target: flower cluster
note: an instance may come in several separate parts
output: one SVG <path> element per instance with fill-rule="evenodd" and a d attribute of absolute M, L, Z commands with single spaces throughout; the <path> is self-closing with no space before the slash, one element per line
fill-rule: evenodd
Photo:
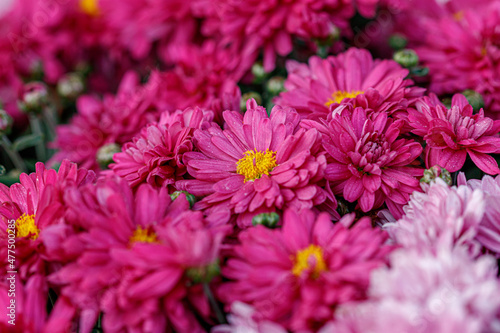
<path fill-rule="evenodd" d="M 245 0 L 0 0 L 0 278 L 1 332 L 55 333 L 128 332 L 215 333 L 500 332 L 500 167 L 500 6 L 498 0 Z"/>

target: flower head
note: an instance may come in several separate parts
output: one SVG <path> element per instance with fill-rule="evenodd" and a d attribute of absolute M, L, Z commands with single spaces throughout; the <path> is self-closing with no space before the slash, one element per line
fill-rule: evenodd
<path fill-rule="evenodd" d="M 114 173 L 126 179 L 133 188 L 144 182 L 154 186 L 175 188 L 175 181 L 182 179 L 187 167 L 182 162 L 183 153 L 193 150 L 192 138 L 194 130 L 208 125 L 212 117 L 212 113 L 204 112 L 198 108 L 181 111 L 179 110 L 173 113 L 163 112 L 158 123 L 148 125 L 142 129 L 140 135 L 124 145 L 122 151 L 114 155 L 115 163 L 110 166 Z"/>
<path fill-rule="evenodd" d="M 320 186 L 326 162 L 324 154 L 319 152 L 320 144 L 318 131 L 314 129 L 307 130 L 298 128 L 299 118 L 295 110 L 288 108 L 274 107 L 269 117 L 265 109 L 257 105 L 253 99 L 247 103 L 247 110 L 244 116 L 235 111 L 226 111 L 223 115 L 226 122 L 226 130 L 214 125 L 210 128 L 197 130 L 194 135 L 199 152 L 188 152 L 183 155 L 190 175 L 196 179 L 177 182 L 177 187 L 198 196 L 209 195 L 196 204 L 195 208 L 204 209 L 220 222 L 227 222 L 232 214 L 236 214 L 238 225 L 242 227 L 250 226 L 253 217 L 261 213 L 268 213 L 288 207 L 311 208 L 334 198 Z"/>
<path fill-rule="evenodd" d="M 346 302 L 364 299 L 371 270 L 385 264 L 385 256 L 393 247 L 383 245 L 387 237 L 383 231 L 372 229 L 369 218 L 358 220 L 350 230 L 355 215 L 344 216 L 337 224 L 333 224 L 328 214 L 323 213 L 317 217 L 310 211 L 287 210 L 284 214 L 283 229 L 270 229 L 260 226 L 242 231 L 239 236 L 240 244 L 235 246 L 233 254 L 222 271 L 224 276 L 231 280 L 220 287 L 219 294 L 224 301 L 230 304 L 237 301 L 243 302 L 253 306 L 260 319 L 273 321 L 293 331 L 306 331 L 315 330 L 332 317 L 337 306 Z"/>
<path fill-rule="evenodd" d="M 423 93 L 422 89 L 415 87 L 409 87 L 414 83 L 407 78 L 408 71 L 392 60 L 374 60 L 367 50 L 352 48 L 337 56 L 331 56 L 325 59 L 314 56 L 310 58 L 308 65 L 292 61 L 287 62 L 288 77 L 285 83 L 286 92 L 282 93 L 277 100 L 277 104 L 295 107 L 301 116 L 315 119 L 322 118 L 326 119 L 330 109 L 334 109 L 342 102 L 348 100 L 356 106 L 360 106 L 377 111 L 385 111 L 391 113 L 404 111 L 407 105 Z"/>
<path fill-rule="evenodd" d="M 496 174 L 500 173 L 497 162 L 488 154 L 500 152 L 500 138 L 498 134 L 500 127 L 500 121 L 496 121 L 484 116 L 482 108 L 477 114 L 473 114 L 473 110 L 463 95 L 458 94 L 453 97 L 451 108 L 447 109 L 434 95 L 424 98 L 416 104 L 416 109 L 408 109 L 410 124 L 413 128 L 413 133 L 422 137 L 427 142 L 426 153 L 426 163 L 427 167 L 438 165 L 452 172 L 458 171 L 463 166 L 468 155 L 477 166 L 483 171 L 490 174 Z"/>

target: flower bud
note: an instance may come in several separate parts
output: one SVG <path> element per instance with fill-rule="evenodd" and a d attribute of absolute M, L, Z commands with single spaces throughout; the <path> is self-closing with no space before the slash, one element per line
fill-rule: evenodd
<path fill-rule="evenodd" d="M 275 212 L 270 212 L 272 213 L 262 213 L 257 215 L 253 217 L 252 222 L 253 226 L 262 225 L 269 228 L 273 228 L 277 227 L 278 223 L 279 223 L 280 219 L 279 215 Z"/>
<path fill-rule="evenodd" d="M 410 49 L 404 49 L 394 53 L 393 58 L 397 63 L 406 68 L 410 68 L 415 66 L 419 63 L 419 58 L 415 51 L 414 51 Z"/>
<path fill-rule="evenodd" d="M 186 191 L 176 191 L 171 194 L 170 195 L 171 199 L 174 200 L 178 198 L 180 194 L 185 194 L 186 198 L 190 205 L 190 208 L 192 208 L 196 201 L 196 199 L 194 195 Z"/>
<path fill-rule="evenodd" d="M 220 275 L 220 266 L 218 260 L 208 265 L 200 267 L 193 267 L 186 270 L 186 276 L 194 283 L 208 283 L 212 281 L 216 276 Z"/>
<path fill-rule="evenodd" d="M 473 107 L 474 111 L 478 111 L 482 108 L 484 107 L 484 100 L 481 94 L 473 90 L 465 90 L 462 94 L 465 96 L 468 101 L 469 104 Z"/>
<path fill-rule="evenodd" d="M 61 78 L 58 82 L 57 87 L 57 91 L 60 96 L 69 99 L 76 99 L 83 92 L 85 87 L 84 82 L 82 78 L 79 74 L 75 73 L 70 73 Z"/>
<path fill-rule="evenodd" d="M 113 162 L 113 158 L 114 154 L 120 152 L 121 148 L 118 144 L 114 143 L 110 143 L 103 146 L 97 151 L 96 158 L 98 163 L 102 169 L 107 169 L 109 164 Z"/>
<path fill-rule="evenodd" d="M 0 110 L 0 136 L 3 135 L 9 135 L 12 128 L 13 123 L 13 119 L 12 118 L 5 110 L 1 109 Z"/>
<path fill-rule="evenodd" d="M 261 61 L 257 61 L 259 62 L 255 62 L 252 66 L 251 71 L 254 77 L 254 83 L 258 84 L 261 83 L 266 79 L 267 75 L 266 71 L 265 70 Z"/>
<path fill-rule="evenodd" d="M 394 34 L 390 36 L 389 40 L 389 44 L 392 49 L 397 50 L 401 50 L 405 48 L 408 42 L 404 35 L 400 34 Z"/>
<path fill-rule="evenodd" d="M 37 82 L 30 82 L 24 86 L 22 99 L 18 103 L 19 108 L 26 113 L 41 113 L 44 108 L 48 105 L 48 91 L 47 87 L 44 83 L 36 81 Z"/>
<path fill-rule="evenodd" d="M 445 169 L 437 165 L 434 166 L 425 170 L 423 176 L 420 180 L 421 185 L 422 184 L 430 184 L 436 180 L 437 178 L 441 178 L 447 184 L 450 186 L 452 185 L 452 180 L 450 172 L 449 172 Z"/>
<path fill-rule="evenodd" d="M 258 105 L 262 105 L 262 98 L 260 94 L 256 92 L 251 91 L 243 94 L 240 101 L 240 108 L 242 111 L 246 111 L 246 105 L 247 101 L 253 98 L 255 100 Z"/>
<path fill-rule="evenodd" d="M 279 76 L 275 76 L 275 77 L 270 78 L 266 84 L 266 88 L 268 92 L 272 95 L 277 95 L 285 90 L 284 85 L 285 80 L 283 77 Z"/>

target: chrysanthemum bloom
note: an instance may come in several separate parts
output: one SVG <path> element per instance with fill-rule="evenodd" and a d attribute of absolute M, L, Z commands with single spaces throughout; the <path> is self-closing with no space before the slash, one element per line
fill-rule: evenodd
<path fill-rule="evenodd" d="M 475 190 L 482 190 L 484 194 L 484 215 L 482 220 L 478 227 L 478 232 L 476 238 L 481 244 L 491 251 L 498 257 L 500 257 L 500 175 L 494 178 L 490 176 L 486 176 L 481 180 L 469 180 L 466 185 Z"/>
<path fill-rule="evenodd" d="M 259 51 L 263 51 L 264 57 L 263 61 L 265 70 L 270 71 L 274 69 L 276 55 L 285 56 L 292 51 L 292 37 L 297 36 L 307 39 L 316 38 L 328 38 L 337 28 L 348 29 L 348 21 L 354 14 L 353 4 L 351 0 L 328 1 L 309 0 L 291 1 L 276 1 L 272 2 L 252 0 L 244 3 L 237 0 L 218 0 L 213 2 L 214 10 L 214 17 L 208 21 L 204 28 L 207 33 L 220 33 L 223 43 L 231 44 L 239 53 L 257 56 Z"/>
<path fill-rule="evenodd" d="M 473 114 L 473 108 L 468 103 L 464 95 L 457 94 L 453 96 L 451 109 L 447 109 L 434 95 L 416 103 L 416 110 L 410 108 L 408 118 L 414 134 L 421 136 L 426 142 L 426 163 L 427 167 L 438 165 L 450 172 L 458 171 L 464 164 L 468 154 L 473 162 L 483 171 L 489 174 L 496 174 L 500 173 L 497 162 L 488 154 L 500 152 L 500 138 L 498 134 L 500 127 L 500 121 L 495 121 L 485 116 L 482 108 L 477 114 Z"/>
<path fill-rule="evenodd" d="M 328 214 L 322 213 L 317 217 L 310 211 L 297 212 L 291 209 L 284 212 L 283 229 L 271 229 L 261 226 L 242 231 L 239 235 L 240 244 L 235 246 L 233 254 L 222 271 L 224 276 L 231 280 L 220 287 L 219 294 L 222 300 L 228 304 L 238 301 L 252 305 L 260 318 L 273 321 L 292 331 L 315 331 L 333 317 L 336 307 L 340 304 L 365 298 L 371 270 L 386 264 L 386 254 L 391 251 L 392 247 L 383 245 L 387 238 L 386 233 L 378 229 L 373 229 L 369 218 L 363 218 L 350 227 L 354 219 L 354 214 L 344 216 L 338 223 L 333 224 Z"/>
<path fill-rule="evenodd" d="M 139 86 L 139 77 L 134 73 L 130 72 L 123 79 L 118 92 L 116 96 L 106 95 L 102 101 L 92 96 L 84 96 L 79 98 L 77 102 L 78 114 L 74 116 L 69 125 L 58 125 L 57 130 L 57 136 L 54 147 L 59 149 L 52 161 L 57 161 L 66 158 L 77 163 L 83 167 L 95 170 L 100 170 L 96 157 L 98 150 L 108 144 L 116 144 L 120 145 L 130 140 L 139 133 L 142 127 L 149 122 L 158 120 L 158 110 L 154 94 L 148 89 Z"/>
<path fill-rule="evenodd" d="M 190 211 L 188 201 L 182 196 L 172 202 L 165 188 L 157 190 L 147 184 L 140 185 L 134 194 L 125 181 L 114 178 L 103 178 L 95 185 L 89 185 L 80 189 L 67 192 L 69 210 L 66 218 L 69 223 L 82 227 L 85 231 L 79 235 L 84 247 L 80 257 L 50 277 L 51 281 L 62 287 L 62 294 L 71 299 L 81 312 L 83 332 L 91 329 L 100 311 L 104 312 L 103 328 L 106 332 L 141 331 L 164 332 L 168 326 L 180 332 L 203 332 L 197 318 L 209 318 L 210 308 L 201 286 L 194 282 L 209 281 L 216 271 L 219 245 L 225 233 L 219 229 L 207 229 L 201 213 Z"/>
<path fill-rule="evenodd" d="M 195 205 L 195 209 L 204 209 L 208 215 L 216 216 L 220 223 L 227 222 L 233 213 L 237 215 L 237 222 L 240 227 L 250 226 L 255 215 L 285 209 L 286 207 L 309 208 L 322 204 L 327 200 L 328 193 L 318 185 L 323 179 L 323 173 L 327 163 L 324 153 L 320 153 L 320 133 L 315 129 L 298 129 L 299 117 L 295 110 L 288 108 L 274 107 L 269 117 L 264 108 L 257 105 L 254 100 L 248 100 L 245 116 L 235 111 L 227 111 L 223 114 L 226 124 L 225 131 L 215 125 L 205 130 L 197 130 L 194 135 L 199 152 L 189 152 L 184 154 L 184 160 L 187 165 L 189 174 L 196 179 L 177 181 L 177 187 L 198 196 L 209 195 Z"/>
<path fill-rule="evenodd" d="M 141 134 L 123 146 L 122 152 L 114 155 L 115 163 L 110 165 L 115 174 L 126 179 L 132 187 L 136 188 L 139 184 L 146 182 L 153 186 L 175 188 L 174 184 L 186 173 L 186 167 L 181 160 L 184 153 L 193 150 L 192 138 L 194 130 L 203 126 L 208 127 L 212 117 L 212 113 L 203 112 L 200 108 L 181 110 L 174 113 L 163 112 L 158 123 L 149 125 L 141 130 Z"/>
<path fill-rule="evenodd" d="M 447 12 L 432 19 L 425 20 L 419 30 L 425 37 L 424 41 L 415 48 L 423 65 L 428 67 L 431 80 L 429 90 L 438 94 L 453 93 L 461 92 L 466 89 L 472 89 L 482 94 L 485 100 L 487 114 L 495 119 L 499 118 L 500 107 L 499 52 L 497 27 L 500 23 L 500 4 L 495 1 L 489 1 L 486 6 L 478 2 L 466 1 L 454 1 L 451 3 L 468 3 L 467 8 L 453 12 Z"/>
<path fill-rule="evenodd" d="M 366 212 L 381 207 L 385 202 L 393 215 L 399 218 L 402 212 L 400 208 L 408 202 L 410 194 L 420 189 L 418 177 L 423 175 L 423 169 L 415 166 L 416 160 L 422 152 L 422 147 L 419 143 L 399 137 L 401 129 L 404 125 L 404 121 L 389 119 L 386 112 L 374 113 L 369 117 L 365 109 L 358 107 L 353 110 L 345 109 L 340 113 L 333 116 L 330 122 L 323 125 L 315 121 L 304 121 L 304 126 L 318 128 L 323 134 L 323 146 L 331 158 L 325 172 L 325 178 L 332 182 L 335 194 L 340 194 L 349 202 L 357 201 L 362 211 Z"/>
<path fill-rule="evenodd" d="M 456 249 L 452 251 L 448 248 L 440 248 L 436 254 L 426 249 L 401 249 L 392 253 L 390 268 L 382 268 L 374 271 L 371 277 L 368 302 L 350 305 L 338 310 L 336 320 L 321 332 L 357 333 L 368 332 L 380 333 L 385 332 L 404 332 L 413 333 L 436 332 L 462 332 L 466 333 L 489 332 L 496 332 L 500 323 L 500 301 L 498 297 L 500 286 L 497 276 L 496 260 L 490 256 L 482 256 L 475 260 L 470 257 L 465 249 Z"/>
<path fill-rule="evenodd" d="M 384 225 L 396 242 L 406 248 L 433 249 L 439 246 L 451 248 L 455 246 L 467 247 L 473 255 L 478 254 L 482 248 L 476 238 L 485 210 L 485 202 L 482 190 L 471 190 L 468 186 L 450 187 L 440 179 L 436 179 L 424 193 L 414 192 L 410 198 L 408 205 L 404 207 L 405 215 L 395 223 L 388 223 Z"/>
<path fill-rule="evenodd" d="M 255 310 L 252 306 L 237 301 L 231 304 L 231 313 L 227 316 L 228 318 L 229 325 L 219 325 L 212 328 L 211 333 L 283 333 L 287 333 L 288 331 L 280 325 L 266 320 L 260 321 L 256 320 L 255 315 Z"/>
<path fill-rule="evenodd" d="M 0 240 L 7 245 L 0 247 L 1 263 L 2 271 L 1 275 L 3 282 L 10 275 L 7 271 L 16 271 L 15 279 L 19 286 L 19 297 L 25 299 L 24 309 L 21 301 L 19 301 L 20 309 L 26 316 L 22 321 L 27 328 L 31 327 L 34 331 L 39 332 L 45 323 L 47 316 L 46 308 L 49 286 L 46 276 L 55 269 L 67 253 L 78 250 L 78 244 L 62 242 L 56 246 L 63 251 L 53 256 L 51 229 L 56 228 L 61 224 L 65 207 L 61 196 L 65 187 L 70 186 L 77 187 L 94 180 L 95 176 L 92 172 L 82 169 L 77 170 L 76 165 L 66 160 L 61 165 L 58 171 L 45 169 L 43 163 L 37 163 L 36 172 L 29 175 L 22 173 L 20 177 L 20 183 L 13 184 L 10 188 L 0 183 L 0 211 L 1 221 Z M 15 234 L 15 252 L 9 252 L 8 244 L 9 234 Z"/>
<path fill-rule="evenodd" d="M 392 114 L 403 110 L 417 97 L 422 96 L 424 89 L 410 86 L 414 83 L 407 78 L 408 71 L 392 60 L 374 60 L 368 50 L 352 48 L 337 56 L 331 56 L 325 59 L 314 56 L 309 59 L 309 64 L 302 64 L 291 60 L 287 62 L 288 77 L 285 83 L 286 91 L 280 94 L 276 101 L 280 105 L 286 105 L 296 108 L 302 118 L 327 118 L 330 108 L 334 108 L 343 101 L 349 101 L 356 106 L 373 109 L 375 111 L 386 111 Z"/>

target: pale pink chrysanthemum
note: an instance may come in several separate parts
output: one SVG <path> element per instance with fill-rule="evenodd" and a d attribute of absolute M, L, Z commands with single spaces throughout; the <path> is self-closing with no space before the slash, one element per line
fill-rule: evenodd
<path fill-rule="evenodd" d="M 401 120 L 394 121 L 384 112 L 368 114 L 368 110 L 358 107 L 351 111 L 347 108 L 332 116 L 330 121 L 324 124 L 312 120 L 304 121 L 304 126 L 318 128 L 323 134 L 323 146 L 330 158 L 328 165 L 325 171 L 325 178 L 331 181 L 335 194 L 340 194 L 349 202 L 357 202 L 362 211 L 366 212 L 380 207 L 385 203 L 394 216 L 401 217 L 401 207 L 408 202 L 410 194 L 420 190 L 418 177 L 423 175 L 423 169 L 414 164 L 422 151 L 422 147 L 418 142 L 398 137 L 405 122 Z"/>
<path fill-rule="evenodd" d="M 115 154 L 113 158 L 115 162 L 109 166 L 117 175 L 126 179 L 132 188 L 136 188 L 140 184 L 145 182 L 153 186 L 175 189 L 175 181 L 182 179 L 187 170 L 182 161 L 183 154 L 193 150 L 192 136 L 195 129 L 208 126 L 213 116 L 211 112 L 205 112 L 198 108 L 193 109 L 189 108 L 183 111 L 179 110 L 173 113 L 163 112 L 158 123 L 148 125 L 142 129 L 140 135 L 124 145 L 121 152 Z"/>
<path fill-rule="evenodd" d="M 231 312 L 227 317 L 229 324 L 227 325 L 219 325 L 212 328 L 210 332 L 213 333 L 287 333 L 288 331 L 284 328 L 276 323 L 264 320 L 260 321 L 256 318 L 255 309 L 250 305 L 237 301 L 232 303 L 231 308 Z"/>
<path fill-rule="evenodd" d="M 303 118 L 327 118 L 331 108 L 335 108 L 343 101 L 350 101 L 353 105 L 371 109 L 378 112 L 384 112 L 395 113 L 404 111 L 408 104 L 424 93 L 422 88 L 412 87 L 413 82 L 407 78 L 408 71 L 392 60 L 374 60 L 369 52 L 363 49 L 352 48 L 344 53 L 324 59 L 314 56 L 309 59 L 309 64 L 301 64 L 292 60 L 287 62 L 288 76 L 284 84 L 286 90 L 275 100 L 278 104 L 294 107 Z"/>
<path fill-rule="evenodd" d="M 348 302 L 365 299 L 371 270 L 385 265 L 387 255 L 393 247 L 384 245 L 388 235 L 381 230 L 373 229 L 369 218 L 363 218 L 350 227 L 354 220 L 354 214 L 345 216 L 334 225 L 327 213 L 322 213 L 317 217 L 310 211 L 286 210 L 282 229 L 270 229 L 263 226 L 258 226 L 242 231 L 239 235 L 240 244 L 236 245 L 222 273 L 229 280 L 220 287 L 219 296 L 228 305 L 238 301 L 249 304 L 254 307 L 259 318 L 275 322 L 292 331 L 315 331 L 332 318 L 338 305 Z"/>
<path fill-rule="evenodd" d="M 225 234 L 224 230 L 207 228 L 201 213 L 189 210 L 189 203 L 183 195 L 172 202 L 166 188 L 155 189 L 148 184 L 140 185 L 134 194 L 126 182 L 118 178 L 109 177 L 100 179 L 96 185 L 88 185 L 78 190 L 72 189 L 66 193 L 69 209 L 66 217 L 67 223 L 78 226 L 84 230 L 78 236 L 84 246 L 79 257 L 51 276 L 50 280 L 61 288 L 61 292 L 75 304 L 81 313 L 81 330 L 87 332 L 92 328 L 100 311 L 104 312 L 103 328 L 106 332 L 141 331 L 164 332 L 169 326 L 180 332 L 203 332 L 198 319 L 208 319 L 211 313 L 207 298 L 204 294 L 200 281 L 209 282 L 214 275 L 218 257 L 219 246 Z"/>
<path fill-rule="evenodd" d="M 325 1 L 313 0 L 285 1 L 281 0 L 272 2 L 254 0 L 243 2 L 236 0 L 218 0 L 213 2 L 213 17 L 205 24 L 204 29 L 206 33 L 219 33 L 222 37 L 222 42 L 229 44 L 241 54 L 250 55 L 255 59 L 259 52 L 263 50 L 263 63 L 266 71 L 274 70 L 276 55 L 285 56 L 293 50 L 292 38 L 296 36 L 307 39 L 316 38 L 327 38 L 338 29 L 348 30 L 348 21 L 354 14 L 354 8 L 351 0 L 334 0 Z"/>
<path fill-rule="evenodd" d="M 269 117 L 264 108 L 257 105 L 253 99 L 247 102 L 247 110 L 244 116 L 235 111 L 225 111 L 223 115 L 226 125 L 224 131 L 216 125 L 204 130 L 197 130 L 194 135 L 199 152 L 189 152 L 184 154 L 184 161 L 193 180 L 182 180 L 177 182 L 178 189 L 185 190 L 197 196 L 207 196 L 194 205 L 196 209 L 202 209 L 222 223 L 227 222 L 233 215 L 239 227 L 249 227 L 255 215 L 283 210 L 288 207 L 294 207 L 298 209 L 315 207 L 329 200 L 336 202 L 321 186 L 327 158 L 320 151 L 320 133 L 315 129 L 306 130 L 299 128 L 299 115 L 291 108 L 274 107 Z"/>
<path fill-rule="evenodd" d="M 410 126 L 413 128 L 412 133 L 422 137 L 426 143 L 426 164 L 428 168 L 437 165 L 451 172 L 458 171 L 464 164 L 468 155 L 481 170 L 489 174 L 496 174 L 500 173 L 497 162 L 490 154 L 500 152 L 500 138 L 498 134 L 500 127 L 500 121 L 496 121 L 484 116 L 482 108 L 478 113 L 474 115 L 472 106 L 468 104 L 467 99 L 462 95 L 458 94 L 453 97 L 451 108 L 447 108 L 433 95 L 424 98 L 416 104 L 416 109 L 408 109 Z"/>
<path fill-rule="evenodd" d="M 396 242 L 406 248 L 429 249 L 434 249 L 440 246 L 452 248 L 456 246 L 468 248 L 473 255 L 480 254 L 481 245 L 476 238 L 485 210 L 485 202 L 483 192 L 479 190 L 473 190 L 466 186 L 451 187 L 439 178 L 426 189 L 424 193 L 416 192 L 411 196 L 408 205 L 403 208 L 405 215 L 396 222 L 384 224 L 384 226 Z"/>
<path fill-rule="evenodd" d="M 392 253 L 390 269 L 384 267 L 374 271 L 370 280 L 369 301 L 356 304 L 354 303 L 338 309 L 336 320 L 322 330 L 321 333 L 404 332 L 413 333 L 436 332 L 462 332 L 467 333 L 496 332 L 500 323 L 500 300 L 497 296 L 500 291 L 500 286 L 497 276 L 496 259 L 487 255 L 473 260 L 464 248 L 451 251 L 449 247 L 442 247 L 435 253 L 425 249 L 401 249 Z"/>

